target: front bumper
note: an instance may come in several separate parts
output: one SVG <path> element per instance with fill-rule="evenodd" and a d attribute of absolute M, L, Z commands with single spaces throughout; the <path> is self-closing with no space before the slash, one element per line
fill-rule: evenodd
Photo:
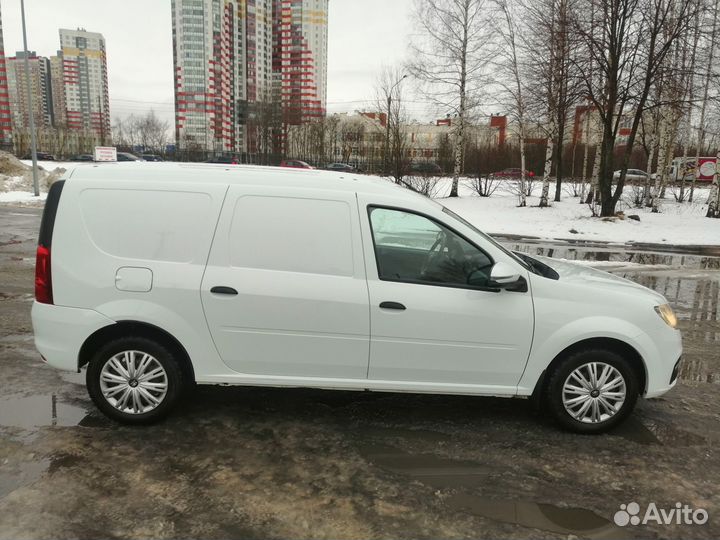
<path fill-rule="evenodd" d="M 79 353 L 82 346 L 88 337 L 101 328 L 116 323 L 112 320 L 93 310 L 58 306 L 34 302 L 31 313 L 35 345 L 45 361 L 50 365 L 58 369 L 68 371 L 77 371 Z"/>
<path fill-rule="evenodd" d="M 651 356 L 649 355 L 645 358 L 647 369 L 647 385 L 644 397 L 649 398 L 658 397 L 666 393 L 670 390 L 677 384 L 682 358 L 682 341 L 680 331 L 673 331 L 670 335 L 666 335 L 662 340 L 658 340 L 653 344 L 655 349 Z"/>

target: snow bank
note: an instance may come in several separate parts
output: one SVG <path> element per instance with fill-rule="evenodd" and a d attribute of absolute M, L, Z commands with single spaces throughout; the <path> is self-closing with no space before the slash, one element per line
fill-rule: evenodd
<path fill-rule="evenodd" d="M 461 186 L 459 198 L 437 198 L 439 202 L 459 214 L 482 230 L 494 235 L 514 235 L 561 240 L 578 240 L 621 243 L 650 243 L 674 245 L 720 245 L 720 220 L 705 218 L 709 189 L 705 186 L 695 189 L 695 200 L 693 204 L 675 202 L 672 190 L 668 189 L 667 198 L 663 200 L 660 213 L 653 214 L 647 208 L 635 208 L 623 201 L 617 208 L 627 215 L 637 214 L 641 221 L 617 218 L 606 219 L 594 217 L 588 205 L 580 204 L 579 198 L 564 192 L 561 203 L 552 202 L 550 208 L 538 208 L 539 196 L 528 197 L 526 208 L 519 208 L 513 182 L 508 182 L 500 187 L 491 197 L 476 197 L 467 186 Z M 534 193 L 539 195 L 539 185 Z"/>
<path fill-rule="evenodd" d="M 31 191 L 9 191 L 8 192 L 0 193 L 0 203 L 9 203 L 27 205 L 32 205 L 44 202 L 47 196 L 47 192 L 41 192 L 39 197 L 35 197 Z"/>
<path fill-rule="evenodd" d="M 11 154 L 0 151 L 0 203 L 27 204 L 41 204 L 45 196 L 39 198 L 34 196 L 32 167 L 25 162 L 17 159 Z M 63 174 L 65 168 L 61 166 L 39 168 L 38 178 L 41 195 L 47 192 L 49 186 Z M 41 162 L 41 166 L 45 163 L 54 163 L 56 162 Z"/>
<path fill-rule="evenodd" d="M 79 162 L 48 161 L 47 161 L 38 160 L 38 166 L 48 172 L 52 172 L 56 170 L 61 170 L 63 171 L 71 167 L 77 166 Z M 19 160 L 21 163 L 30 167 L 32 166 L 32 160 Z"/>

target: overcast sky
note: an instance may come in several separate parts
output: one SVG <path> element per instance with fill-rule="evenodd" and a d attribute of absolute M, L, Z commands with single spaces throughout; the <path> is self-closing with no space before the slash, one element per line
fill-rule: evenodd
<path fill-rule="evenodd" d="M 173 78 L 170 0 L 25 0 L 28 48 L 44 56 L 55 54 L 59 46 L 59 28 L 82 28 L 104 34 L 107 46 L 111 117 L 147 112 L 151 107 L 164 118 L 173 121 Z M 373 94 L 374 79 L 382 66 L 401 62 L 406 57 L 412 0 L 330 0 L 329 27 L 328 108 L 330 112 L 353 111 L 367 105 Z M 0 0 L 5 51 L 6 56 L 13 56 L 17 50 L 22 50 L 20 0 Z"/>

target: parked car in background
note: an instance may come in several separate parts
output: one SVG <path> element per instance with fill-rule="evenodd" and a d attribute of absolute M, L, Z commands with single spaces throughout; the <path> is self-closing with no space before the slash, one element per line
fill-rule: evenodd
<path fill-rule="evenodd" d="M 133 154 L 125 152 L 117 152 L 117 161 L 119 162 L 138 161 L 144 161 L 144 160 L 138 157 Z"/>
<path fill-rule="evenodd" d="M 51 154 L 44 152 L 38 151 L 36 152 L 37 158 L 38 160 L 47 161 L 55 161 L 55 157 Z M 32 159 L 32 154 L 28 154 L 21 159 L 30 160 Z"/>
<path fill-rule="evenodd" d="M 237 158 L 233 156 L 216 156 L 206 160 L 206 163 L 219 164 L 228 164 L 237 165 L 239 162 Z"/>
<path fill-rule="evenodd" d="M 413 162 L 410 166 L 410 170 L 411 174 L 441 175 L 443 174 L 441 167 L 437 163 L 431 162 Z"/>
<path fill-rule="evenodd" d="M 292 168 L 307 169 L 314 169 L 314 167 L 303 161 L 297 160 L 284 160 L 280 162 L 280 167 Z"/>
<path fill-rule="evenodd" d="M 649 178 L 646 172 L 638 169 L 628 169 L 625 178 L 626 181 L 633 182 L 646 182 L 644 181 Z M 619 180 L 621 172 L 621 170 L 614 171 L 613 178 L 615 180 Z"/>
<path fill-rule="evenodd" d="M 357 172 L 357 168 L 345 163 L 332 163 L 327 166 L 326 169 L 331 171 L 342 172 L 351 172 L 349 173 Z"/>
<path fill-rule="evenodd" d="M 491 176 L 502 178 L 520 179 L 522 175 L 522 169 L 518 168 L 507 168 L 500 171 L 495 172 L 491 173 Z M 536 175 L 532 171 L 526 170 L 525 172 L 526 178 L 532 178 Z"/>
<path fill-rule="evenodd" d="M 438 202 L 370 177 L 340 178 L 323 170 L 291 175 L 269 168 L 126 164 L 109 167 L 76 167 L 50 186 L 41 222 L 37 252 L 32 321 L 36 346 L 47 365 L 75 373 L 87 366 L 85 378 L 90 397 L 103 414 L 130 425 L 156 421 L 168 414 L 189 384 L 324 388 L 536 398 L 562 427 L 584 434 L 608 431 L 629 416 L 639 397 L 660 397 L 677 383 L 683 346 L 674 313 L 662 295 L 629 280 L 572 262 L 513 253 Z"/>
<path fill-rule="evenodd" d="M 145 161 L 156 162 L 160 162 L 164 161 L 163 158 L 157 155 L 153 154 L 142 154 L 141 156 Z"/>
<path fill-rule="evenodd" d="M 69 161 L 78 162 L 93 162 L 95 157 L 91 154 L 80 154 L 72 157 L 71 157 Z"/>

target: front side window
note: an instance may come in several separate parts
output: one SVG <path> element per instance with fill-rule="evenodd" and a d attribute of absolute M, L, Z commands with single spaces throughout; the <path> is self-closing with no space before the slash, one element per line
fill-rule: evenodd
<path fill-rule="evenodd" d="M 488 255 L 456 233 L 439 223 L 424 216 L 403 210 L 373 207 L 369 211 L 379 278 L 383 280 L 462 287 L 486 287 L 488 283 L 493 262 Z"/>

